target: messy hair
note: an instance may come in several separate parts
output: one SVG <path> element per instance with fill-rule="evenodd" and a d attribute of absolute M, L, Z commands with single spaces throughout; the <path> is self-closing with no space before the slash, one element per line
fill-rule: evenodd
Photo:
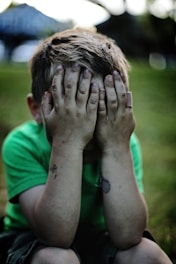
<path fill-rule="evenodd" d="M 76 62 L 81 66 L 87 68 L 94 74 L 98 73 L 104 76 L 111 73 L 115 70 L 119 71 L 124 82 L 128 83 L 128 72 L 129 66 L 127 61 L 124 55 L 121 50 L 116 44 L 113 40 L 102 34 L 96 32 L 92 30 L 80 28 L 73 28 L 57 33 L 46 39 L 40 44 L 32 58 L 30 62 L 30 66 L 32 81 L 32 93 L 35 101 L 39 103 L 41 102 L 44 92 L 48 90 L 51 86 L 55 70 L 58 64 L 61 64 L 66 67 L 71 65 Z"/>

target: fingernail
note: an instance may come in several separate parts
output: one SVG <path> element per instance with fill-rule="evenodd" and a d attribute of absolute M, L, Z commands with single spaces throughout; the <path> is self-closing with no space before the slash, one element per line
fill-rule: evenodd
<path fill-rule="evenodd" d="M 107 75 L 105 78 L 105 80 L 111 83 L 113 82 L 113 80 L 112 75 Z"/>
<path fill-rule="evenodd" d="M 113 77 L 114 75 L 115 79 L 119 79 L 120 81 L 121 77 L 120 71 L 116 70 L 113 71 Z"/>
<path fill-rule="evenodd" d="M 132 108 L 133 106 L 133 101 L 132 92 L 130 91 L 129 90 L 126 94 L 127 98 L 126 107 L 128 108 Z"/>
<path fill-rule="evenodd" d="M 118 76 L 120 76 L 120 72 L 116 70 L 114 70 L 113 73 L 113 75 Z"/>
<path fill-rule="evenodd" d="M 74 63 L 72 66 L 72 70 L 76 72 L 77 71 L 79 70 L 79 64 L 78 63 Z"/>
<path fill-rule="evenodd" d="M 85 78 L 89 78 L 90 74 L 89 70 L 87 69 L 86 68 L 83 72 L 83 77 Z"/>
<path fill-rule="evenodd" d="M 55 73 L 58 74 L 59 74 L 63 71 L 63 67 L 60 63 L 56 68 L 56 69 Z"/>
<path fill-rule="evenodd" d="M 98 85 L 96 83 L 92 83 L 91 87 L 92 89 L 92 91 L 96 91 L 97 93 L 98 89 Z"/>
<path fill-rule="evenodd" d="M 42 97 L 47 98 L 48 92 L 46 91 L 45 90 L 44 95 L 44 96 Z"/>

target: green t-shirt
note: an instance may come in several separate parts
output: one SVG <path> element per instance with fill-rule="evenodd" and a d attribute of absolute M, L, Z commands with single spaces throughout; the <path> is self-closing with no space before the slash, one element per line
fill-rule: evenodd
<path fill-rule="evenodd" d="M 33 121 L 29 121 L 11 131 L 4 142 L 2 150 L 2 155 L 5 166 L 6 178 L 9 201 L 6 207 L 6 214 L 4 222 L 6 230 L 17 229 L 25 229 L 29 228 L 28 224 L 20 209 L 18 202 L 18 195 L 24 191 L 38 185 L 45 184 L 47 180 L 50 156 L 51 151 L 51 147 L 46 138 L 44 127 Z M 80 226 L 85 224 L 91 226 L 92 230 L 100 231 L 105 229 L 105 225 L 103 211 L 101 190 L 98 185 L 100 176 L 100 162 L 95 162 L 97 163 L 84 164 L 83 168 L 82 183 L 82 198 L 81 203 Z M 142 163 L 140 147 L 137 137 L 133 133 L 130 143 L 134 166 L 135 175 L 140 192 L 143 192 L 142 175 Z"/>

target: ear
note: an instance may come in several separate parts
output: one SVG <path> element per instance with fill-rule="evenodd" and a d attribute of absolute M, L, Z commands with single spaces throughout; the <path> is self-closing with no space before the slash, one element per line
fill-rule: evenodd
<path fill-rule="evenodd" d="M 42 124 L 42 118 L 40 110 L 40 105 L 34 101 L 33 95 L 31 93 L 27 95 L 27 103 L 30 111 L 34 119 L 38 124 Z"/>

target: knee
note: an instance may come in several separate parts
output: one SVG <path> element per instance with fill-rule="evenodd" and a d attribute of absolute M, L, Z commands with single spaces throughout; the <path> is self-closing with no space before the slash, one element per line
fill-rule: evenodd
<path fill-rule="evenodd" d="M 126 250 L 119 250 L 116 255 L 114 264 L 124 264 L 129 263 L 134 264 L 138 263 L 149 264 L 170 264 L 172 263 L 168 257 L 164 252 L 157 244 L 150 240 L 145 238 L 143 238 L 140 243 Z"/>
<path fill-rule="evenodd" d="M 141 242 L 141 244 L 139 248 L 141 247 L 141 251 L 144 256 L 145 256 L 146 262 L 147 264 L 147 260 L 151 260 L 150 261 L 149 263 L 160 264 L 172 264 L 171 260 L 169 258 L 166 254 L 160 247 L 158 244 L 146 238 L 143 238 Z"/>
<path fill-rule="evenodd" d="M 39 249 L 33 256 L 32 259 L 31 264 L 66 264 L 71 263 L 76 264 L 80 264 L 79 260 L 77 256 L 74 251 L 70 249 L 66 249 L 50 247 L 46 247 L 46 248 Z"/>

